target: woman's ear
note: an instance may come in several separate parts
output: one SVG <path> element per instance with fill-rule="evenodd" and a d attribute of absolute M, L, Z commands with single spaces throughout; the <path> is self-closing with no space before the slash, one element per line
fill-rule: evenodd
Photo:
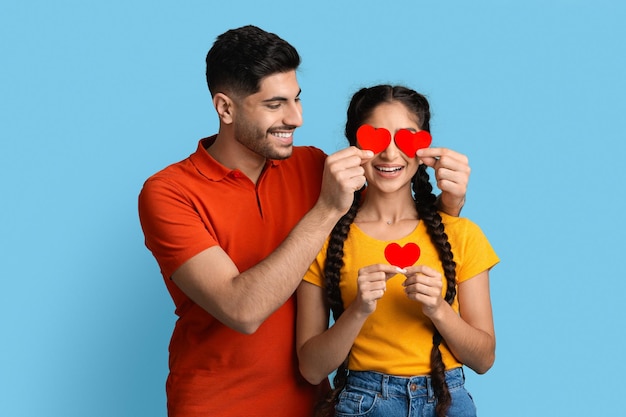
<path fill-rule="evenodd" d="M 233 102 L 230 97 L 222 93 L 216 93 L 213 98 L 213 104 L 215 108 L 219 118 L 221 122 L 227 124 L 231 124 L 233 120 Z"/>

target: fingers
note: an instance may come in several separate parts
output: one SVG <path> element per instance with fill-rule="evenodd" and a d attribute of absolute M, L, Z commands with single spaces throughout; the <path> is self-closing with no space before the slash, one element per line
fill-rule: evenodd
<path fill-rule="evenodd" d="M 452 161 L 457 161 L 455 162 L 461 165 L 468 165 L 468 159 L 466 155 L 462 154 L 451 149 L 440 147 L 432 147 L 428 148 L 424 148 L 420 149 L 416 152 L 416 156 L 421 159 L 424 159 L 424 164 L 428 161 L 427 165 L 433 167 L 435 163 L 441 159 Z"/>
<path fill-rule="evenodd" d="M 391 277 L 401 274 L 406 276 L 403 286 L 406 295 L 409 299 L 419 302 L 425 315 L 432 318 L 444 303 L 442 294 L 443 282 L 441 273 L 425 265 L 412 266 L 404 269 L 385 264 L 375 264 L 360 269 L 357 280 L 358 292 L 356 304 L 363 313 L 369 315 L 376 309 L 377 302 L 385 295 L 387 282 Z"/>
<path fill-rule="evenodd" d="M 441 281 L 442 276 L 440 272 L 428 266 L 424 265 L 416 265 L 406 268 L 406 274 L 405 272 L 406 279 L 403 285 L 408 286 L 418 282 L 418 281 L 425 282 L 432 280 L 435 280 L 432 282 Z"/>
<path fill-rule="evenodd" d="M 327 204 L 338 209 L 343 212 L 347 210 L 352 202 L 354 192 L 362 188 L 366 181 L 362 164 L 374 155 L 371 151 L 362 150 L 355 147 L 349 147 L 328 156 L 326 160 L 322 185 L 322 189 L 320 197 L 325 200 Z"/>
<path fill-rule="evenodd" d="M 369 274 L 373 274 L 379 272 L 383 273 L 385 277 L 385 281 L 393 277 L 398 274 L 404 274 L 406 271 L 406 269 L 402 269 L 398 267 L 387 264 L 374 264 L 361 268 L 358 273 Z"/>
<path fill-rule="evenodd" d="M 376 279 L 376 274 L 372 274 L 365 276 L 360 274 L 357 281 L 358 283 L 358 287 L 362 298 L 366 301 L 374 301 L 379 299 L 383 296 L 386 291 L 386 282 L 383 275 L 383 279 Z"/>
<path fill-rule="evenodd" d="M 411 284 L 403 283 L 405 287 L 405 292 L 410 298 L 414 297 L 418 301 L 424 302 L 430 298 L 441 298 L 441 286 L 437 286 L 435 282 L 430 278 L 423 276 Z"/>
<path fill-rule="evenodd" d="M 358 275 L 358 283 L 360 288 L 376 291 L 381 290 L 385 293 L 387 280 L 399 273 L 398 268 L 390 265 L 380 264 L 375 264 L 360 269 Z"/>
<path fill-rule="evenodd" d="M 466 155 L 457 152 L 446 148 L 425 148 L 417 151 L 416 155 L 422 162 L 436 170 L 443 169 L 458 172 L 465 173 L 468 177 L 471 170 L 469 166 L 469 161 Z"/>
<path fill-rule="evenodd" d="M 426 315 L 430 315 L 441 303 L 443 299 L 442 294 L 443 283 L 441 274 L 437 271 L 427 266 L 415 266 L 407 269 L 407 278 L 403 284 L 407 298 L 421 303 L 423 310 Z"/>
<path fill-rule="evenodd" d="M 376 301 L 382 298 L 386 292 L 387 288 L 387 280 L 399 274 L 399 268 L 385 264 L 375 264 L 360 269 L 358 273 L 357 283 L 358 287 L 358 297 L 361 303 L 363 311 L 369 314 L 375 310 L 376 306 Z"/>
<path fill-rule="evenodd" d="M 373 152 L 368 150 L 363 150 L 352 146 L 336 152 L 327 157 L 327 163 L 334 166 L 343 167 L 353 167 L 360 166 L 374 156 Z"/>
<path fill-rule="evenodd" d="M 455 207 L 462 206 L 466 195 L 471 170 L 467 156 L 447 148 L 425 148 L 418 151 L 416 155 L 428 166 L 434 168 L 437 187 L 442 191 L 443 207 Z"/>
<path fill-rule="evenodd" d="M 457 171 L 445 168 L 439 168 L 436 172 L 435 176 L 438 188 L 443 192 L 446 192 L 456 197 L 463 197 L 466 195 L 469 178 L 469 171 L 465 172 Z"/>

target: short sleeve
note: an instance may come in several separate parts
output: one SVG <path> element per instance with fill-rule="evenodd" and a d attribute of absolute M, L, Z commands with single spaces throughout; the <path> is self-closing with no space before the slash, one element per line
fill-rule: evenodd
<path fill-rule="evenodd" d="M 485 235 L 478 225 L 465 218 L 459 218 L 450 225 L 446 224 L 446 231 L 452 229 L 450 234 L 454 236 L 452 247 L 454 258 L 457 263 L 457 281 L 462 282 L 475 276 L 482 272 L 491 268 L 499 262 L 499 258 Z"/>
<path fill-rule="evenodd" d="M 158 263 L 164 277 L 169 278 L 183 263 L 204 250 L 219 243 L 211 233 L 210 226 L 204 223 L 194 205 L 177 186 L 173 181 L 169 181 L 163 178 L 153 178 L 147 180 L 139 196 L 138 206 L 141 225 L 144 232 L 146 246 L 152 252 Z"/>
<path fill-rule="evenodd" d="M 320 287 L 324 287 L 325 276 L 324 275 L 324 268 L 328 244 L 328 240 L 322 248 L 311 265 L 303 278 L 304 281 L 311 283 Z"/>

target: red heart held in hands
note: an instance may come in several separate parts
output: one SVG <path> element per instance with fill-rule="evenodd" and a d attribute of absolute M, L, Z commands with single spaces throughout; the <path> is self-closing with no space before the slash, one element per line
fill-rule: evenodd
<path fill-rule="evenodd" d="M 432 141 L 432 138 L 429 132 L 425 131 L 412 132 L 406 129 L 399 129 L 395 135 L 395 142 L 398 148 L 408 156 L 411 157 L 415 157 L 416 150 L 429 147 Z"/>
<path fill-rule="evenodd" d="M 377 129 L 370 125 L 365 124 L 365 125 L 360 126 L 356 133 L 357 142 L 360 148 L 366 150 L 370 150 L 376 154 L 381 152 L 387 148 L 391 141 L 391 134 L 387 129 L 381 128 Z"/>
<path fill-rule="evenodd" d="M 420 257 L 420 249 L 418 245 L 412 242 L 411 242 L 402 247 L 397 243 L 390 243 L 385 249 L 384 253 L 385 257 L 390 264 L 402 268 L 414 265 Z"/>

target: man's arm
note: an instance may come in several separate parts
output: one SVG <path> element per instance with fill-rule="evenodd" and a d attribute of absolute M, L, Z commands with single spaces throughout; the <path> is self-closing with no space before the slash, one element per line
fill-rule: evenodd
<path fill-rule="evenodd" d="M 446 148 L 425 148 L 417 151 L 417 157 L 428 166 L 434 168 L 437 186 L 442 191 L 438 197 L 437 202 L 439 209 L 448 214 L 454 216 L 459 216 L 462 208 L 465 204 L 465 200 L 469 178 L 471 171 L 467 156 Z"/>
<path fill-rule="evenodd" d="M 188 260 L 172 275 L 172 279 L 184 293 L 209 313 L 226 325 L 238 331 L 249 334 L 254 333 L 267 317 L 282 305 L 293 293 L 336 223 L 351 205 L 355 191 L 361 188 L 365 182 L 362 160 L 371 156 L 368 152 L 352 147 L 328 156 L 325 165 L 320 196 L 316 204 L 293 229 L 282 244 L 260 263 L 243 272 L 239 271 L 227 254 L 219 247 L 209 248 Z"/>

